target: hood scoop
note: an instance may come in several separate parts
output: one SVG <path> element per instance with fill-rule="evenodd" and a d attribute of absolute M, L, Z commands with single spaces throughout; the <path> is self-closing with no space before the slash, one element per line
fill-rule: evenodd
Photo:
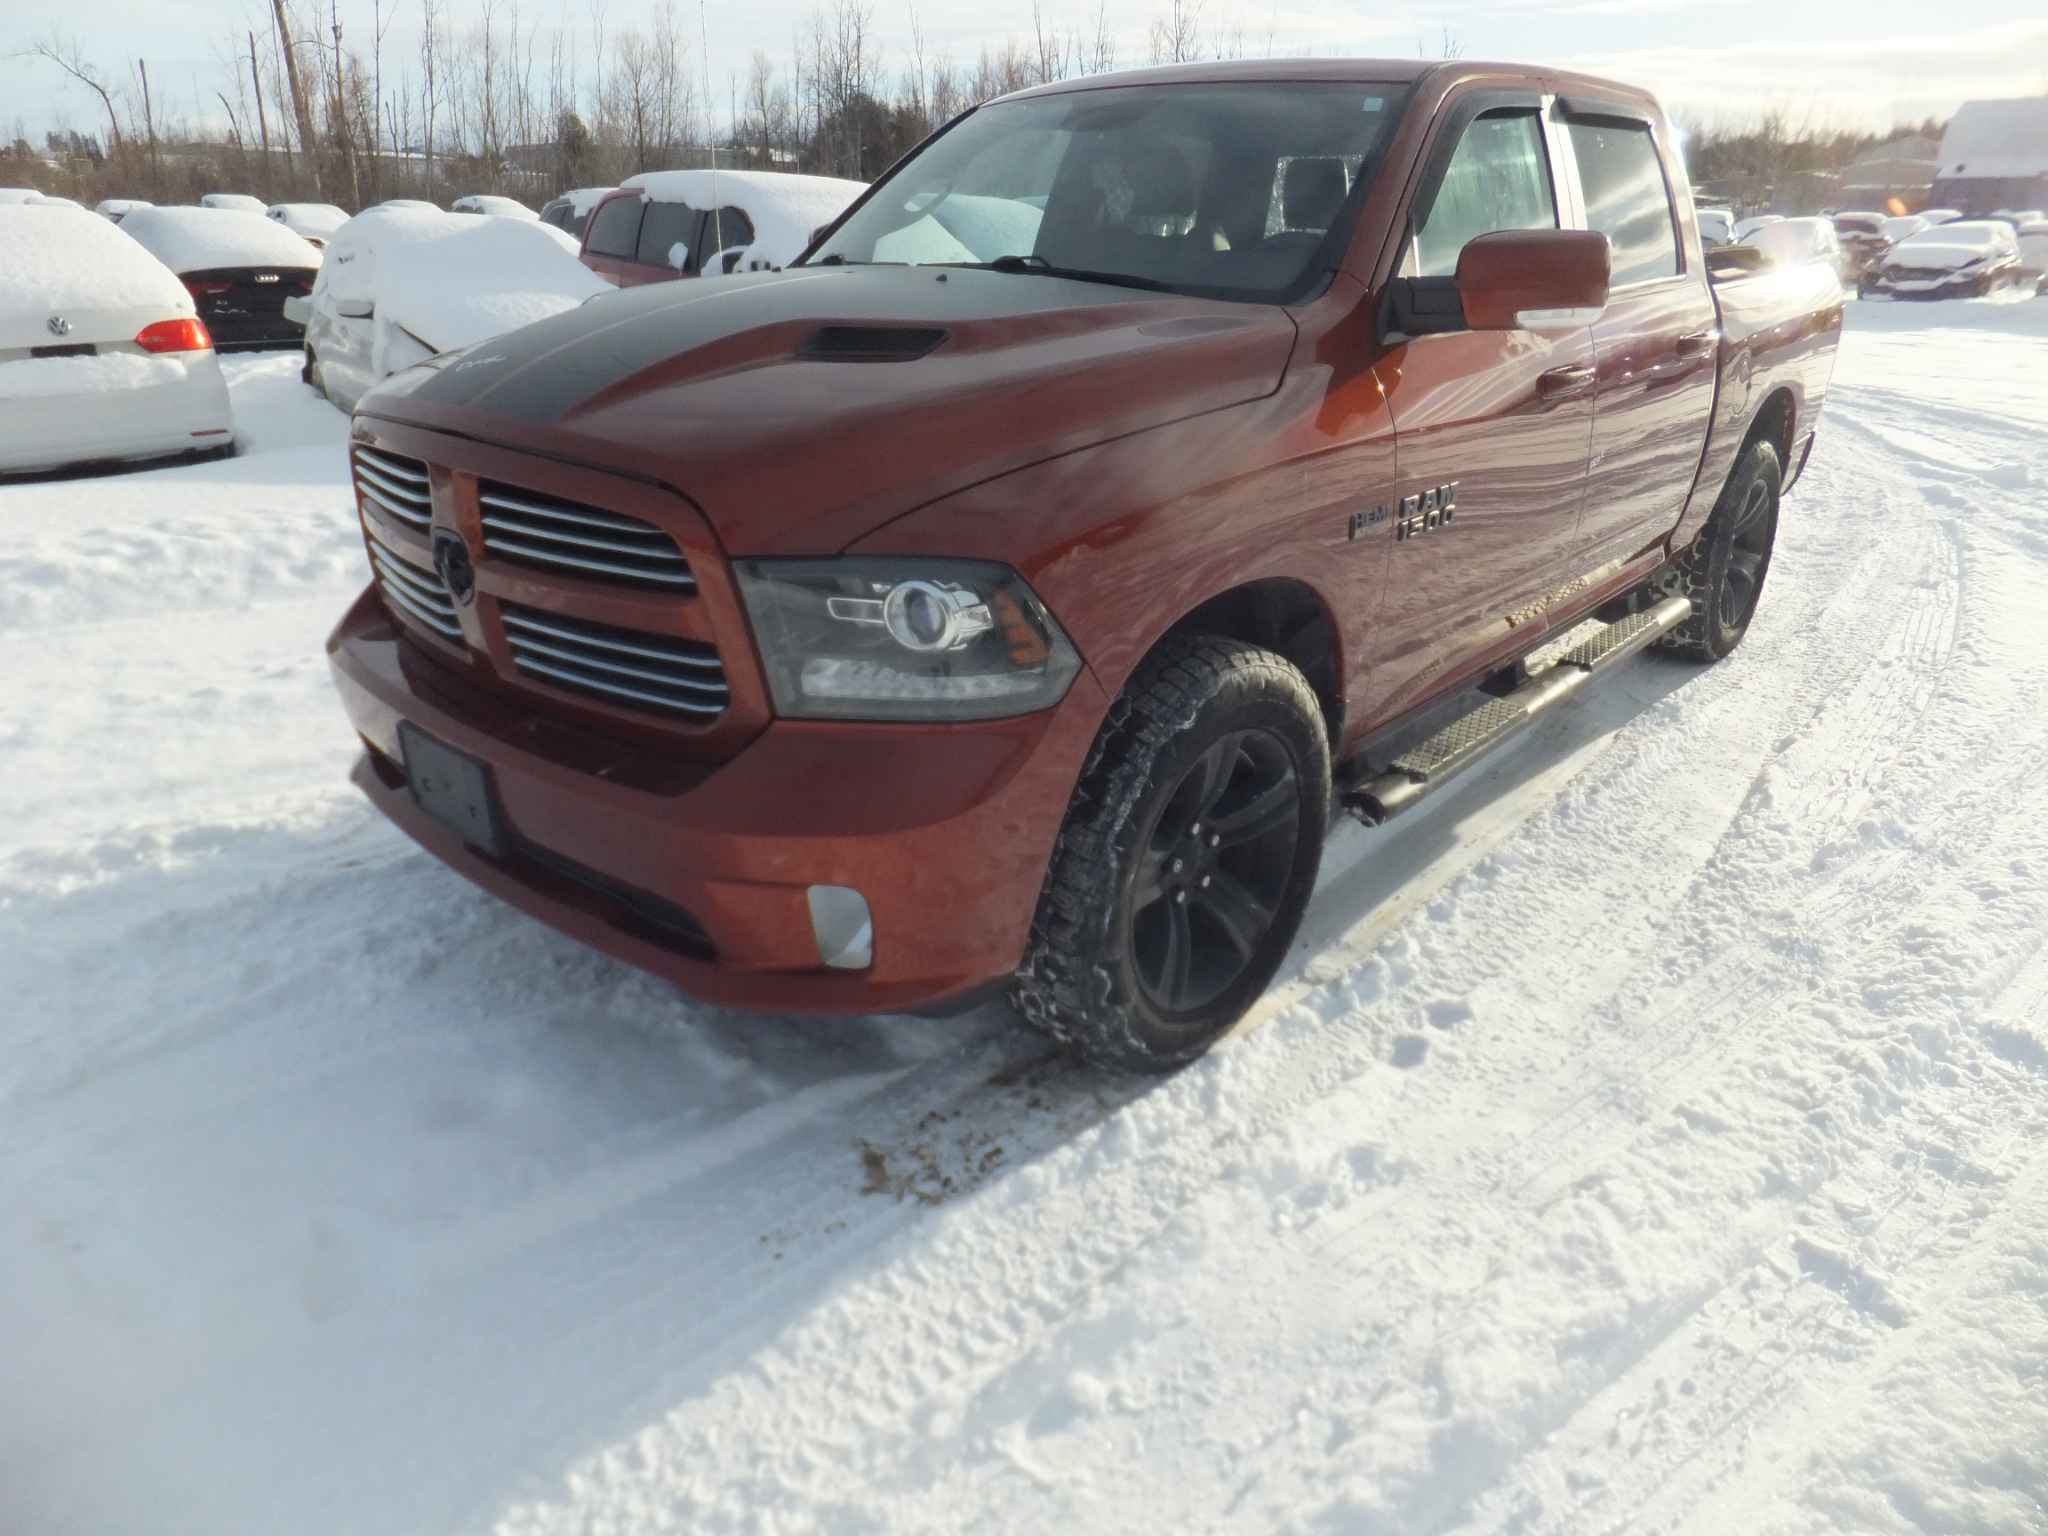
<path fill-rule="evenodd" d="M 893 326 L 823 325 L 811 333 L 799 346 L 797 356 L 803 360 L 841 362 L 896 362 L 920 359 L 934 350 L 946 339 L 947 332 L 940 328 Z"/>

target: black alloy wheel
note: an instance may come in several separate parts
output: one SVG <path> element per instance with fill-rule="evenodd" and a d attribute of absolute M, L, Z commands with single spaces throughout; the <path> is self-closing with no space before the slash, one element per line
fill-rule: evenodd
<path fill-rule="evenodd" d="M 1292 877 L 1299 835 L 1301 790 L 1290 751 L 1276 735 L 1253 728 L 1222 735 L 1202 753 L 1164 802 L 1145 838 L 1128 895 L 1128 923 L 1134 971 L 1144 995 L 1163 1022 L 1200 1013 L 1237 985 L 1256 959 L 1281 910 Z"/>

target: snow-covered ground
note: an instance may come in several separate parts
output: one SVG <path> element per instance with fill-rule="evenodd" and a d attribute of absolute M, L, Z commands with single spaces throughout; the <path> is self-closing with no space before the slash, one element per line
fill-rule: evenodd
<path fill-rule="evenodd" d="M 1646 657 L 1389 833 L 1340 832 L 1299 955 L 1242 1037 L 1171 1082 L 1109 1082 L 1052 1056 L 995 1010 L 960 1021 L 805 1022 L 708 1010 L 554 936 L 463 884 L 378 822 L 344 784 L 352 742 L 327 687 L 320 641 L 365 571 L 343 481 L 343 419 L 299 388 L 289 356 L 230 362 L 245 455 L 227 463 L 0 489 L 0 1530 L 25 1533 L 1280 1531 L 1320 1532 L 2043 1531 L 2048 1512 L 2048 303 L 1853 307 L 1829 424 L 1787 518 L 1760 620 L 1737 658 L 1707 672 Z"/>

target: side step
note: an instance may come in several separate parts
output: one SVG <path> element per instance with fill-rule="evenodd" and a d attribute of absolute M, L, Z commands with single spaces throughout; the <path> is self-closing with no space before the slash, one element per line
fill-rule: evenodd
<path fill-rule="evenodd" d="M 1343 802 L 1348 810 L 1368 825 L 1378 825 L 1405 811 L 1588 684 L 1593 677 L 1642 650 L 1692 616 L 1691 598 L 1675 595 L 1605 627 L 1500 698 L 1485 703 L 1431 737 L 1403 751 L 1385 771 L 1344 793 Z"/>

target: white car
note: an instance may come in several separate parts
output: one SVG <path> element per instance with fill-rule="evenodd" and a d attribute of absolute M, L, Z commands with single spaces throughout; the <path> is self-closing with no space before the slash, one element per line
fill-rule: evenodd
<path fill-rule="evenodd" d="M 220 193 L 203 194 L 198 204 L 205 208 L 262 214 L 266 212 L 266 205 L 259 199 L 248 194 Z"/>
<path fill-rule="evenodd" d="M 1966 217 L 1962 210 L 1947 208 L 1923 209 L 1919 215 L 1930 225 L 1940 225 L 1962 220 Z"/>
<path fill-rule="evenodd" d="M 610 290 L 577 261 L 575 244 L 557 229 L 531 221 L 379 207 L 356 217 L 335 232 L 309 299 L 288 300 L 284 313 L 305 325 L 306 380 L 342 409 L 352 411 L 360 397 L 381 379 L 439 353 L 462 348 L 560 312 Z"/>
<path fill-rule="evenodd" d="M 1745 244 L 1751 243 L 1751 237 L 1759 230 L 1784 221 L 1784 216 L 1773 214 L 1752 215 L 1736 223 L 1733 228 L 1733 238 L 1736 243 Z"/>
<path fill-rule="evenodd" d="M 1829 266 L 1845 281 L 1851 276 L 1838 230 L 1832 220 L 1819 217 L 1793 217 L 1778 220 L 1753 232 L 1746 243 L 1762 253 L 1771 266 L 1789 266 L 1817 263 Z"/>
<path fill-rule="evenodd" d="M 525 220 L 537 220 L 539 216 L 530 208 L 514 199 L 500 196 L 473 194 L 459 197 L 450 204 L 450 211 L 458 213 L 507 217 Z"/>
<path fill-rule="evenodd" d="M 138 199 L 106 198 L 96 204 L 92 211 L 117 224 L 131 212 L 155 206 L 151 201 Z"/>
<path fill-rule="evenodd" d="M 266 217 L 280 224 L 318 249 L 323 249 L 335 230 L 348 221 L 349 215 L 339 207 L 326 203 L 279 203 L 265 209 Z"/>
<path fill-rule="evenodd" d="M 1902 241 L 1889 252 L 1879 272 L 1865 284 L 1866 292 L 1898 298 L 1941 299 L 1982 297 L 2030 286 L 2022 276 L 2019 246 L 2014 231 L 2001 221 L 1957 221 L 1933 226 Z"/>
<path fill-rule="evenodd" d="M 1733 243 L 1733 232 L 1734 220 L 1730 210 L 1716 207 L 1700 207 L 1695 209 L 1695 219 L 1704 245 L 1710 248 L 1725 246 Z"/>
<path fill-rule="evenodd" d="M 83 463 L 132 460 L 231 448 L 234 440 L 229 398 L 219 361 L 189 292 L 167 268 L 104 218 L 75 207 L 0 206 L 0 436 L 0 472 L 42 471 Z"/>
<path fill-rule="evenodd" d="M 28 200 L 30 206 L 61 206 L 75 208 L 82 208 L 81 204 L 74 199 L 68 197 L 40 194 Z"/>

